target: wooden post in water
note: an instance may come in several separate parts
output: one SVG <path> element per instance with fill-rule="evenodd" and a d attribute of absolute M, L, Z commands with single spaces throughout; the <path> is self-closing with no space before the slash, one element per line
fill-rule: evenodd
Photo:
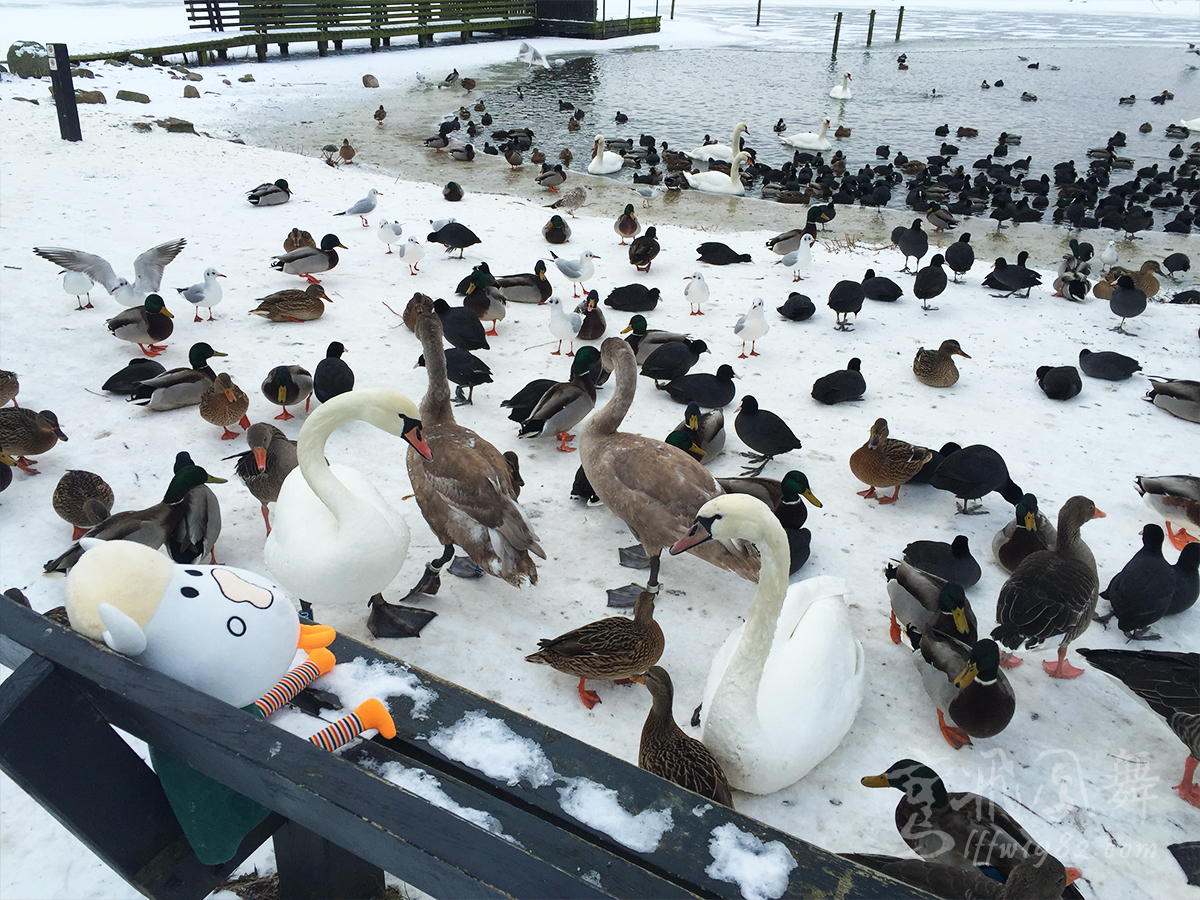
<path fill-rule="evenodd" d="M 756 27 L 760 26 L 761 14 L 761 8 L 762 0 L 758 0 L 756 18 Z"/>
<path fill-rule="evenodd" d="M 871 46 L 873 38 L 873 32 L 876 14 L 876 10 L 872 9 L 870 12 L 868 34 L 866 44 L 867 48 Z"/>
<path fill-rule="evenodd" d="M 900 41 L 901 30 L 903 22 L 904 12 L 904 6 L 900 6 L 899 11 L 895 41 Z"/>
<path fill-rule="evenodd" d="M 672 0 L 671 5 L 670 15 L 670 19 L 673 20 L 674 16 L 675 0 Z"/>
<path fill-rule="evenodd" d="M 833 44 L 832 55 L 836 57 L 840 35 L 843 13 L 838 11 L 836 19 L 835 32 Z"/>

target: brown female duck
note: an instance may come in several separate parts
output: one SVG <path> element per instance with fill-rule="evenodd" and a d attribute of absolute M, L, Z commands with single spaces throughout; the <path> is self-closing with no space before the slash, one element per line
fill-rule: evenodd
<path fill-rule="evenodd" d="M 52 449 L 59 440 L 69 440 L 62 431 L 55 414 L 47 409 L 39 412 L 24 408 L 0 408 L 0 446 L 6 454 L 16 457 L 16 465 L 28 474 L 38 474 L 38 470 L 31 467 L 37 461 L 26 457 L 32 454 L 41 454 Z"/>
<path fill-rule="evenodd" d="M 230 440 L 237 437 L 238 433 L 231 430 L 229 426 L 239 422 L 244 429 L 251 427 L 246 413 L 249 406 L 249 396 L 235 384 L 227 373 L 220 373 L 201 395 L 199 403 L 200 415 L 205 421 L 223 428 L 222 440 Z"/>
<path fill-rule="evenodd" d="M 321 284 L 315 283 L 310 285 L 304 290 L 291 289 L 278 291 L 258 300 L 258 306 L 248 312 L 275 322 L 306 322 L 320 318 L 325 310 L 325 302 L 332 302 Z"/>
<path fill-rule="evenodd" d="M 893 496 L 877 498 L 883 504 L 894 503 L 898 497 L 899 487 L 909 481 L 933 456 L 929 449 L 888 437 L 888 426 L 885 419 L 879 418 L 872 426 L 868 441 L 851 455 L 849 462 L 852 473 L 861 481 L 869 485 L 867 490 L 858 492 L 861 497 L 876 498 L 875 487 L 895 487 Z"/>
<path fill-rule="evenodd" d="M 943 388 L 953 386 L 959 380 L 959 373 L 953 359 L 955 355 L 965 358 L 972 358 L 962 350 L 957 340 L 946 340 L 935 350 L 928 350 L 923 347 L 919 348 L 913 362 L 913 371 L 919 381 L 932 387 Z"/>
<path fill-rule="evenodd" d="M 81 470 L 69 470 L 63 474 L 55 488 L 52 497 L 52 507 L 59 516 L 73 526 L 73 540 L 77 540 L 90 528 L 109 517 L 115 498 L 112 489 L 102 477 L 92 472 Z"/>
<path fill-rule="evenodd" d="M 579 677 L 578 693 L 585 706 L 590 709 L 601 701 L 596 691 L 585 690 L 586 678 L 603 678 L 626 684 L 658 662 L 664 648 L 664 637 L 660 627 L 653 617 L 655 594 L 643 591 L 635 602 L 633 619 L 616 616 L 595 621 L 551 639 L 539 639 L 539 651 L 525 657 L 528 662 L 547 665 L 561 672 Z"/>
<path fill-rule="evenodd" d="M 1088 497 L 1074 496 L 1065 503 L 1059 513 L 1055 549 L 1035 552 L 1024 558 L 1001 588 L 996 609 L 997 626 L 990 636 L 1006 647 L 1014 649 L 1024 641 L 1027 648 L 1054 636 L 1062 635 L 1057 663 L 1043 662 L 1043 668 L 1052 678 L 1077 678 L 1084 671 L 1065 662 L 1069 643 L 1084 632 L 1091 623 L 1098 599 L 1098 577 L 1094 558 L 1080 537 L 1080 527 L 1091 519 L 1105 516 Z M 1020 664 L 1020 660 L 1012 657 L 1004 661 L 1007 667 Z"/>
<path fill-rule="evenodd" d="M 673 718 L 673 685 L 667 670 L 653 665 L 642 676 L 632 679 L 644 684 L 651 694 L 652 704 L 641 733 L 638 760 L 638 767 L 727 807 L 733 807 L 730 786 L 720 765 L 702 742 L 684 733 Z"/>

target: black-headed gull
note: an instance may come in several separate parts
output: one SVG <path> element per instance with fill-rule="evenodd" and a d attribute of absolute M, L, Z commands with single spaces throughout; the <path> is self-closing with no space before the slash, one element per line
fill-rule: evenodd
<path fill-rule="evenodd" d="M 414 237 L 410 237 L 399 249 L 399 256 L 410 268 L 410 275 L 415 275 L 419 272 L 418 263 L 425 257 L 425 252 L 422 246 Z"/>
<path fill-rule="evenodd" d="M 684 292 L 690 307 L 690 315 L 703 315 L 702 306 L 709 298 L 709 289 L 702 273 L 697 271 L 683 280 L 689 281 Z"/>
<path fill-rule="evenodd" d="M 222 300 L 223 292 L 217 279 L 227 277 L 213 267 L 207 267 L 203 274 L 204 281 L 185 288 L 176 288 L 177 292 L 185 299 L 196 307 L 194 322 L 202 321 L 199 311 L 199 307 L 204 306 L 208 308 L 209 314 L 209 321 L 213 321 L 212 308 Z"/>
<path fill-rule="evenodd" d="M 578 260 L 560 258 L 551 251 L 551 255 L 556 266 L 562 274 L 575 284 L 587 291 L 583 283 L 594 275 L 594 265 L 591 260 L 601 258 L 586 249 L 580 256 Z M 577 290 L 574 295 L 577 299 L 580 295 Z"/>
<path fill-rule="evenodd" d="M 64 274 L 63 287 L 65 292 L 75 297 L 77 301 L 77 311 L 85 309 L 94 308 L 90 300 L 90 291 L 94 285 L 93 280 L 85 273 L 66 270 L 60 274 Z M 86 295 L 89 300 L 85 308 L 79 298 Z"/>
<path fill-rule="evenodd" d="M 380 241 L 384 242 L 387 247 L 387 255 L 393 253 L 391 245 L 401 238 L 403 228 L 400 222 L 390 222 L 384 218 L 380 223 L 377 235 Z"/>
<path fill-rule="evenodd" d="M 147 296 L 159 290 L 165 266 L 171 262 L 186 245 L 186 239 L 177 239 L 156 246 L 139 255 L 134 262 L 135 279 L 132 283 L 117 275 L 109 263 L 98 255 L 70 249 L 50 247 L 34 248 L 35 254 L 69 271 L 83 273 L 105 287 L 113 298 L 123 306 L 140 307 Z"/>
<path fill-rule="evenodd" d="M 369 224 L 365 216 L 374 210 L 377 204 L 377 197 L 384 196 L 372 187 L 365 198 L 358 201 L 346 211 L 333 214 L 338 216 L 343 215 L 356 215 L 360 217 L 363 227 L 368 227 Z"/>
<path fill-rule="evenodd" d="M 548 70 L 552 67 L 545 56 L 533 46 L 523 41 L 519 46 L 517 58 L 520 60 L 525 61 L 531 66 L 538 66 Z"/>
<path fill-rule="evenodd" d="M 577 337 L 584 321 L 584 315 L 577 311 L 568 311 L 563 303 L 562 299 L 556 296 L 552 296 L 544 302 L 551 307 L 551 313 L 549 328 L 553 336 L 558 339 L 558 347 L 551 355 L 562 355 L 561 343 L 565 340 L 570 342 L 570 349 L 567 356 L 574 356 L 573 342 Z"/>
<path fill-rule="evenodd" d="M 755 342 L 763 337 L 769 330 L 769 322 L 765 319 L 764 302 L 760 299 L 756 299 L 747 313 L 739 317 L 734 329 L 735 334 L 742 342 L 742 351 L 739 358 L 745 358 L 759 355 L 754 348 Z M 751 342 L 751 349 L 748 355 L 745 350 L 745 342 Z"/>

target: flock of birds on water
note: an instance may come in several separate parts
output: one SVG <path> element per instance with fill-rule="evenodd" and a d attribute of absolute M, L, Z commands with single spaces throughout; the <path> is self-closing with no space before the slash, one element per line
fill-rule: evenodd
<path fill-rule="evenodd" d="M 736 399 L 732 364 L 694 373 L 707 347 L 702 339 L 648 327 L 661 293 L 636 282 L 598 296 L 593 252 L 538 261 L 532 272 L 497 275 L 482 261 L 457 285 L 460 305 L 417 292 L 399 315 L 420 343 L 429 386 L 419 404 L 395 391 L 360 388 L 337 340 L 311 371 L 298 363 L 270 368 L 260 392 L 286 422 L 318 400 L 295 442 L 269 421 L 249 422 L 250 396 L 211 363 L 225 354 L 202 341 L 190 346 L 187 366 L 167 369 L 157 361 L 175 327 L 161 291 L 165 269 L 187 244 L 178 238 L 138 255 L 131 282 L 96 254 L 52 246 L 33 251 L 62 270 L 64 290 L 86 310 L 97 287 L 128 309 L 106 320 L 111 335 L 142 350 L 102 387 L 156 412 L 193 407 L 228 440 L 242 427 L 249 449 L 236 455 L 235 472 L 263 509 L 266 568 L 303 606 L 370 603 L 368 626 L 376 637 L 416 637 L 437 615 L 420 602 L 439 591 L 442 573 L 535 584 L 544 549 L 521 502 L 521 461 L 455 419 L 492 374 L 480 356 L 512 303 L 546 305 L 554 355 L 570 358 L 566 381 L 537 378 L 502 403 L 524 438 L 552 438 L 580 458 L 571 496 L 609 508 L 639 542 L 621 551 L 622 565 L 648 569 L 647 583 L 609 591 L 610 605 L 634 609 L 545 639 L 527 659 L 578 678 L 578 697 L 589 709 L 602 700 L 586 679 L 641 681 L 654 700 L 641 735 L 638 765 L 730 807 L 734 790 L 768 794 L 795 782 L 836 749 L 856 718 L 863 688 L 862 647 L 850 629 L 844 581 L 826 576 L 788 583 L 810 558 L 807 505 L 821 506 L 803 471 L 763 478 L 765 467 L 802 446 L 785 417 L 742 395 L 732 426 L 752 454 L 741 476 L 716 479 L 706 467 L 726 445 L 724 410 Z M 992 542 L 992 556 L 1009 577 L 999 592 L 992 634 L 981 637 L 967 592 L 982 576 L 966 540 L 912 542 L 886 571 L 893 642 L 908 642 L 948 746 L 957 749 L 1004 732 L 1015 714 L 1015 651 L 1058 640 L 1057 660 L 1042 665 L 1052 679 L 1077 678 L 1067 650 L 1095 621 L 1142 642 L 1162 618 L 1188 612 L 1200 593 L 1200 476 L 1137 476 L 1137 490 L 1165 522 L 1144 527 L 1140 546 L 1104 590 L 1081 528 L 1103 514 L 1087 496 L 1070 497 L 1052 520 L 1012 478 L 1000 453 L 986 445 L 923 447 L 892 437 L 882 417 L 847 461 L 864 498 L 895 504 L 904 484 L 927 483 L 958 498 L 960 514 L 980 512 L 980 499 L 998 492 L 1013 512 Z M 975 180 L 950 164 L 951 151 L 906 170 L 900 160 L 854 175 L 803 155 L 777 173 L 756 168 L 736 126 L 725 171 L 713 166 L 717 145 L 700 145 L 709 172 L 674 171 L 666 144 L 641 142 L 641 162 L 680 173 L 689 187 L 737 195 L 738 167 L 810 203 L 804 227 L 776 235 L 766 245 L 798 281 L 812 266 L 811 245 L 844 202 L 860 201 L 910 174 L 910 205 L 923 214 L 891 235 L 924 309 L 975 265 L 968 234 L 928 260 L 928 231 L 954 228 L 956 215 L 992 204 L 998 227 L 1048 203 L 1049 178 L 1020 182 L 991 155 Z M 901 790 L 896 827 L 921 859 L 849 854 L 851 859 L 945 897 L 1076 897 L 1078 870 L 1062 866 L 993 800 L 949 791 L 929 765 L 904 758 L 862 784 Z M 77 469 L 66 472 L 53 492 L 53 509 L 74 527 L 74 543 L 44 567 L 48 573 L 68 572 L 92 540 L 126 540 L 164 549 L 180 565 L 216 558 L 221 506 L 208 484 L 222 481 L 181 452 L 163 500 L 144 509 L 114 512 L 115 494 L 99 475 Z M 747 617 L 716 656 L 691 738 L 675 723 L 671 676 L 658 664 L 666 639 L 654 616 L 661 552 L 695 555 L 757 584 Z M 422 515 L 442 547 L 400 604 L 382 597 L 408 555 L 409 527 L 362 474 L 326 459 L 325 442 L 339 426 L 364 420 L 406 441 L 409 478 Z M 1200 788 L 1192 780 L 1200 753 L 1200 654 L 1147 650 L 1081 650 L 1088 663 L 1121 679 L 1169 724 L 1189 752 L 1177 792 L 1200 808 Z M 1185 253 L 1122 269 L 1114 240 L 1101 252 L 1072 237 L 1055 278 L 1056 297 L 1108 299 L 1119 333 L 1162 288 L 1159 279 L 1191 269 Z M 1120 144 L 1114 139 L 1083 175 L 1056 169 L 1061 216 L 1073 226 L 1095 227 L 1119 212 L 1122 230 L 1132 237 L 1140 197 L 1199 188 L 1200 143 L 1168 178 L 1139 174 L 1126 192 L 1108 183 Z M 332 232 L 319 241 L 297 227 L 270 266 L 309 283 L 263 296 L 249 312 L 285 327 L 320 319 L 331 300 L 317 276 L 335 271 L 345 244 Z M 0 437 L 0 491 L 68 436 L 53 411 L 17 407 L 18 376 L 1 371 Z M 685 409 L 663 440 L 620 430 L 641 375 Z M 868 269 L 862 281 L 840 280 L 827 300 L 843 332 L 868 300 L 889 304 L 905 287 Z M 636 273 L 648 272 L 663 248 L 630 202 L 612 223 Z M 917 352 L 911 368 L 918 382 L 945 389 L 960 378 L 954 358 L 971 359 L 957 340 Z M 1156 377 L 1146 399 L 1182 421 L 1200 423 L 1200 382 Z M 813 383 L 812 398 L 829 405 L 861 399 L 867 387 L 858 358 Z M 1088 378 L 1121 381 L 1141 370 L 1138 361 L 1115 351 L 1082 350 L 1078 366 Z M 1022 252 L 1015 265 L 998 258 L 983 282 L 1007 297 L 1041 285 Z M 570 217 L 588 200 L 585 187 L 559 196 L 541 234 L 552 247 L 571 241 Z M 380 241 L 418 276 L 426 246 L 384 218 L 375 228 Z M 771 329 L 763 300 L 755 300 L 733 328 L 747 360 Z M 177 295 L 213 319 L 225 274 L 211 268 Z M 470 227 L 449 218 L 432 224 L 426 240 L 459 253 L 484 242 Z M 1050 399 L 1067 400 L 1081 391 L 1079 371 L 1068 366 L 1038 369 L 1038 381 Z M 697 247 L 699 265 L 750 264 L 751 256 L 715 240 Z M 281 178 L 247 191 L 253 207 L 287 204 L 292 188 Z M 597 134 L 591 166 L 624 168 L 633 146 L 614 150 Z M 698 267 L 684 290 L 691 315 L 703 315 L 710 288 Z M 795 291 L 777 311 L 784 320 L 804 321 L 817 311 L 812 299 Z M 375 189 L 339 214 L 367 226 L 381 194 Z M 567 178 L 568 161 L 544 168 L 538 182 L 555 194 Z M 632 314 L 623 339 L 612 335 L 603 308 Z M 578 306 L 551 290 L 550 265 L 573 286 Z M 521 154 L 531 136 L 509 128 L 501 152 Z M 450 127 L 426 144 L 453 152 Z M 347 140 L 331 151 L 348 164 L 355 154 Z M 612 379 L 612 397 L 600 407 L 596 390 Z M 995 847 L 982 870 L 972 848 Z M 1162 555 L 1167 539 L 1180 553 L 1173 564 Z M 443 196 L 455 202 L 464 190 L 452 181 Z M 997 152 L 1021 140 L 1001 134 Z M 545 59 L 522 44 L 531 65 Z M 810 135 L 783 139 L 800 148 Z"/>

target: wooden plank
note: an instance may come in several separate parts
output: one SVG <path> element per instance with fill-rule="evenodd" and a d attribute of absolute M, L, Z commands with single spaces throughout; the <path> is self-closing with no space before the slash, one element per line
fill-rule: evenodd
<path fill-rule="evenodd" d="M 619 869 L 623 880 L 642 878 L 641 886 L 612 893 L 649 897 L 689 894 L 737 896 L 737 886 L 711 880 L 703 870 L 711 829 L 726 821 L 766 842 L 781 841 L 799 863 L 790 878 L 789 894 L 849 893 L 857 897 L 918 898 L 922 894 L 732 811 L 714 807 L 694 816 L 701 799 L 570 737 L 413 668 L 413 672 L 436 696 L 424 720 L 412 720 L 407 700 L 394 699 L 391 705 L 401 734 L 384 749 L 434 773 L 464 799 L 463 805 L 491 812 L 507 831 L 528 837 L 520 847 L 391 786 L 374 775 L 193 690 L 147 671 L 129 660 L 52 625 L 39 616 L 0 597 L 0 631 L 75 673 L 74 679 L 111 721 L 235 789 L 437 896 L 503 892 L 518 896 L 609 896 L 609 869 Z M 430 746 L 427 735 L 478 709 L 516 733 L 539 743 L 560 778 L 584 777 L 616 788 L 626 810 L 670 809 L 674 825 L 655 852 L 638 853 L 562 814 L 556 785 L 508 786 L 447 759 Z M 341 636 L 331 648 L 338 657 L 398 662 Z M 578 881 L 587 870 L 603 873 L 600 887 Z M 611 859 L 609 865 L 580 869 L 576 860 Z"/>

